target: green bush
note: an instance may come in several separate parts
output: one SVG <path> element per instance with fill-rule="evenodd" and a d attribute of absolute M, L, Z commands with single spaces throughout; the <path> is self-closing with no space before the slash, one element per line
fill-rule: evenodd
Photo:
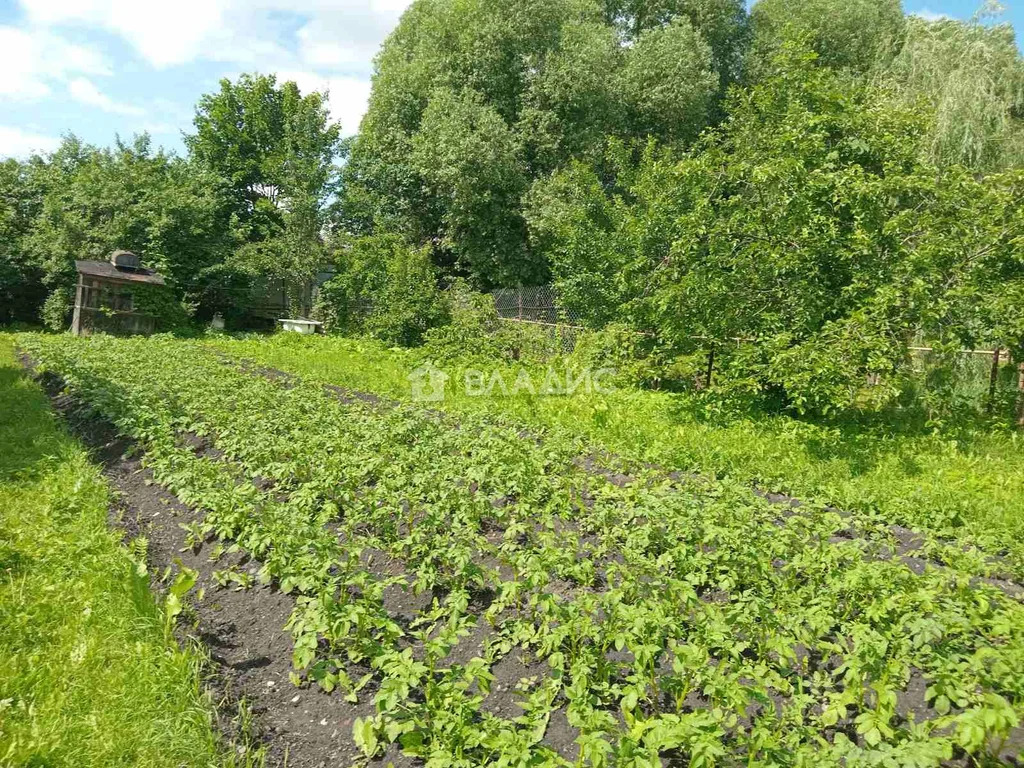
<path fill-rule="evenodd" d="M 74 305 L 72 289 L 62 287 L 55 290 L 45 300 L 41 314 L 45 326 L 51 331 L 64 331 L 68 330 Z"/>
<path fill-rule="evenodd" d="M 561 342 L 556 329 L 502 320 L 497 313 L 492 295 L 475 292 L 463 281 L 457 281 L 446 295 L 448 322 L 427 332 L 425 350 L 430 357 L 436 361 L 459 362 L 538 362 L 561 353 Z"/>
<path fill-rule="evenodd" d="M 184 330 L 188 327 L 195 308 L 177 299 L 172 290 L 166 287 L 140 284 L 132 287 L 134 311 L 152 316 L 156 319 L 156 327 L 158 331 L 165 332 Z"/>
<path fill-rule="evenodd" d="M 595 369 L 615 369 L 614 381 L 617 385 L 661 389 L 671 366 L 671 361 L 653 337 L 638 332 L 623 324 L 610 324 L 602 330 L 583 334 L 578 340 L 570 359 L 574 367 Z"/>
<path fill-rule="evenodd" d="M 448 314 L 446 303 L 437 285 L 437 275 L 428 248 L 412 248 L 400 237 L 391 234 L 359 238 L 345 244 L 337 256 L 338 274 L 321 287 L 314 315 L 323 322 L 328 332 L 364 333 L 391 344 L 414 346 L 421 344 L 427 330 L 446 322 Z"/>

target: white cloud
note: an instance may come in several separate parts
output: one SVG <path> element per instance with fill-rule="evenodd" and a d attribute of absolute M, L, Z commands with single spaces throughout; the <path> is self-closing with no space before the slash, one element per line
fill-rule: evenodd
<path fill-rule="evenodd" d="M 953 17 L 945 13 L 936 12 L 926 8 L 920 10 L 911 12 L 910 15 L 921 19 L 928 22 L 934 22 L 948 20 L 952 20 Z"/>
<path fill-rule="evenodd" d="M 107 112 L 128 116 L 140 116 L 146 113 L 144 109 L 135 106 L 118 103 L 102 92 L 89 80 L 85 78 L 76 78 L 68 84 L 69 94 L 76 100 L 84 104 L 97 107 Z"/>
<path fill-rule="evenodd" d="M 347 76 L 322 76 L 312 72 L 283 70 L 276 73 L 279 82 L 294 81 L 302 93 L 309 93 L 313 91 L 329 92 L 329 103 L 331 118 L 341 124 L 342 133 L 347 136 L 355 134 L 366 111 L 371 89 L 371 83 L 368 77 L 363 78 Z"/>
<path fill-rule="evenodd" d="M 366 4 L 351 2 L 327 2 L 312 11 L 311 19 L 297 32 L 299 54 L 305 65 L 315 68 L 350 68 L 355 66 L 366 70 L 380 45 L 394 27 L 408 3 L 404 0 L 379 1 Z"/>
<path fill-rule="evenodd" d="M 147 60 L 159 67 L 187 62 L 200 55 L 203 41 L 228 21 L 222 17 L 226 4 L 220 0 L 177 0 L 173 2 L 140 2 L 136 0 L 22 0 L 21 4 L 30 21 L 39 25 L 78 25 L 100 28 L 122 36 Z"/>
<path fill-rule="evenodd" d="M 62 81 L 75 74 L 107 75 L 111 73 L 110 66 L 102 55 L 88 47 L 67 42 L 57 35 L 39 28 L 23 29 L 7 26 L 0 26 L 0 96 L 11 98 L 32 100 L 47 97 L 51 92 L 51 86 L 54 81 Z"/>
<path fill-rule="evenodd" d="M 0 157 L 11 157 L 20 158 L 28 156 L 34 153 L 46 153 L 54 151 L 60 145 L 60 139 L 55 137 L 43 135 L 27 131 L 16 127 L 0 126 Z"/>
<path fill-rule="evenodd" d="M 102 29 L 123 37 L 149 64 L 159 68 L 201 60 L 232 62 L 263 70 L 300 62 L 306 67 L 335 69 L 352 66 L 367 69 L 374 52 L 408 5 L 410 0 L 215 0 L 177 0 L 173 3 L 140 2 L 136 0 L 19 0 L 31 23 L 42 25 L 76 25 Z M 281 40 L 291 42 L 296 19 L 304 22 L 296 35 L 297 48 L 293 53 Z"/>
<path fill-rule="evenodd" d="M 118 93 L 132 93 L 128 88 L 140 82 L 137 63 L 117 61 L 117 73 L 92 51 L 81 46 L 56 45 L 64 35 L 101 33 L 122 39 L 147 65 L 158 70 L 203 63 L 215 75 L 252 71 L 277 73 L 283 79 L 295 79 L 303 90 L 329 90 L 331 117 L 341 124 L 344 135 L 356 133 L 369 99 L 373 56 L 412 0 L 177 0 L 171 4 L 140 0 L 17 0 L 25 19 L 20 28 L 1 28 L 32 55 L 23 57 L 9 42 L 0 38 L 0 97 L 9 92 L 28 98 L 54 97 L 66 92 L 72 99 L 113 114 L 137 119 L 153 110 L 155 123 L 173 122 L 187 129 L 189 115 L 158 107 L 160 93 L 134 92 L 132 98 L 148 107 L 147 111 L 112 99 L 99 76 L 117 74 Z M 19 69 L 16 60 L 35 62 Z M 109 50 L 116 53 L 121 46 L 114 44 Z M 169 129 L 151 133 L 172 134 Z"/>

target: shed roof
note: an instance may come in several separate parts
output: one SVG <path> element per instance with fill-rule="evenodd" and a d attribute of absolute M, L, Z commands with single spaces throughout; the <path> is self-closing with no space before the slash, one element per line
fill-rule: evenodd
<path fill-rule="evenodd" d="M 119 269 L 109 262 L 101 261 L 77 260 L 76 265 L 77 271 L 81 274 L 113 280 L 160 285 L 165 285 L 165 279 L 153 270 L 142 268 L 133 270 Z"/>

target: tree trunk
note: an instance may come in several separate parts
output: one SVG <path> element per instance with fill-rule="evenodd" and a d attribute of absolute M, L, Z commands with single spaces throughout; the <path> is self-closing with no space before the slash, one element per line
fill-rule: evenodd
<path fill-rule="evenodd" d="M 1019 366 L 1019 375 L 1018 384 L 1019 388 L 1018 407 L 1018 426 L 1024 430 L 1024 362 L 1021 362 Z"/>

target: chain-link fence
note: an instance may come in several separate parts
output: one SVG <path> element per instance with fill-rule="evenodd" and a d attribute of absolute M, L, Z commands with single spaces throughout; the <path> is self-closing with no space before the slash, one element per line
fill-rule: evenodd
<path fill-rule="evenodd" d="M 927 387 L 941 386 L 951 392 L 959 401 L 973 403 L 990 409 L 1002 402 L 1012 403 L 1017 400 L 1024 385 L 1024 370 L 1012 362 L 1010 353 L 1006 350 L 962 350 L 956 354 L 951 366 L 947 357 L 939 355 L 930 347 L 911 347 L 913 369 Z M 937 375 L 940 381 L 932 381 Z"/>
<path fill-rule="evenodd" d="M 499 317 L 506 322 L 522 324 L 533 328 L 538 332 L 548 334 L 564 353 L 572 353 L 580 336 L 586 329 L 579 324 L 580 316 L 560 305 L 555 290 L 550 286 L 527 287 L 499 289 L 491 293 Z"/>

